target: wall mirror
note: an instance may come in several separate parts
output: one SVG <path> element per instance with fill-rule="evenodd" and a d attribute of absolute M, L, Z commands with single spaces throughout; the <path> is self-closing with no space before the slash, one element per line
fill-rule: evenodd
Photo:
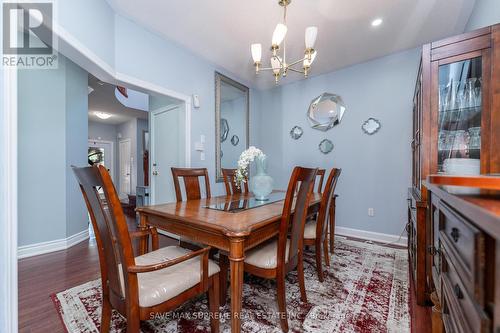
<path fill-rule="evenodd" d="M 241 153 L 248 148 L 249 142 L 249 88 L 217 72 L 215 74 L 215 90 L 216 152 L 216 179 L 218 183 L 223 181 L 221 168 L 227 168 L 232 169 L 237 168 L 237 162 Z M 231 138 L 238 138 L 237 143 L 235 139 Z"/>
<path fill-rule="evenodd" d="M 340 123 L 346 110 L 346 107 L 340 95 L 328 93 L 324 93 L 311 101 L 310 105 L 307 112 L 307 117 L 312 128 L 323 131 L 327 131 Z"/>

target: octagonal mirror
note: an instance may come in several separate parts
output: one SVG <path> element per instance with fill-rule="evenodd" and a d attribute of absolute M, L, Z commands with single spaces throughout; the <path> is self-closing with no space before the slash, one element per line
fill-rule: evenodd
<path fill-rule="evenodd" d="M 324 93 L 311 101 L 307 114 L 309 122 L 312 128 L 323 131 L 327 131 L 340 123 L 346 110 L 346 107 L 340 95 L 328 93 Z"/>

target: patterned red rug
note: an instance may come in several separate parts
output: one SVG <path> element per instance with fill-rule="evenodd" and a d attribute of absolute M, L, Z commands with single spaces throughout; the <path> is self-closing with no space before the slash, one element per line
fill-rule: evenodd
<path fill-rule="evenodd" d="M 292 272 L 287 275 L 287 307 L 289 314 L 290 332 L 410 332 L 408 264 L 406 250 L 386 247 L 338 238 L 335 245 L 335 253 L 331 259 L 332 265 L 325 273 L 325 282 L 319 283 L 316 272 L 313 253 L 307 252 L 305 268 L 308 303 L 301 303 L 296 273 Z M 67 331 L 73 333 L 98 332 L 100 327 L 101 295 L 100 280 L 95 280 L 51 296 L 54 302 Z M 281 332 L 279 319 L 276 314 L 275 282 L 246 275 L 243 293 L 243 315 L 242 332 Z M 159 332 L 210 332 L 206 297 L 203 296 L 186 304 L 174 312 L 165 314 L 142 323 L 142 333 Z M 112 332 L 126 332 L 126 320 L 114 311 L 112 318 Z M 229 304 L 222 308 L 221 332 L 230 331 L 229 312 Z"/>

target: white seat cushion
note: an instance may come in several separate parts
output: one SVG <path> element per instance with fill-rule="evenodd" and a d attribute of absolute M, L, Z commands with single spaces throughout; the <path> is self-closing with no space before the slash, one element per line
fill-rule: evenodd
<path fill-rule="evenodd" d="M 316 239 L 316 233 L 317 221 L 313 220 L 314 221 L 309 221 L 305 224 L 304 233 L 304 238 L 307 239 Z"/>
<path fill-rule="evenodd" d="M 252 249 L 247 252 L 244 262 L 257 267 L 268 269 L 272 269 L 277 267 L 277 258 L 278 240 L 276 239 L 271 240 L 273 241 L 269 241 Z M 288 262 L 289 250 L 290 241 L 287 238 L 285 257 L 285 262 Z"/>
<path fill-rule="evenodd" d="M 139 304 L 142 308 L 156 305 L 164 302 L 178 295 L 184 291 L 200 283 L 201 269 L 200 261 L 203 256 L 198 256 L 170 267 L 156 271 L 138 274 Z M 136 265 L 146 265 L 158 263 L 180 257 L 192 251 L 176 246 L 168 246 L 135 258 Z M 209 259 L 208 264 L 209 277 L 219 272 L 220 268 L 216 263 Z M 124 282 L 120 263 L 119 268 L 119 275 L 123 295 L 125 295 Z"/>

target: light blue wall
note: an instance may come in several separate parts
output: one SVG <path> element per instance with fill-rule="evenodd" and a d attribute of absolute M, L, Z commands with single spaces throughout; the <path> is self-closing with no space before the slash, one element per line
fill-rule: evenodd
<path fill-rule="evenodd" d="M 86 166 L 88 162 L 88 142 L 87 138 L 88 128 L 88 73 L 73 63 L 67 59 L 65 83 L 65 90 L 66 140 L 66 206 L 66 238 L 88 228 L 88 221 L 87 210 L 83 200 L 82 195 L 75 177 L 71 169 L 71 165 L 78 166 Z"/>
<path fill-rule="evenodd" d="M 500 0 L 476 0 L 476 2 L 472 13 L 466 26 L 465 31 L 469 31 L 480 28 L 495 24 L 500 23 Z"/>
<path fill-rule="evenodd" d="M 18 187 L 19 203 L 18 238 L 19 246 L 65 238 L 85 229 L 87 216 L 83 200 L 69 168 L 71 164 L 86 165 L 87 144 L 87 74 L 70 61 L 60 56 L 58 70 L 20 70 L 18 80 Z"/>
<path fill-rule="evenodd" d="M 114 38 L 114 12 L 105 0 L 55 0 L 55 17 L 58 23 L 64 30 L 68 32 L 83 45 L 110 65 L 113 66 L 115 57 L 113 40 Z"/>
<path fill-rule="evenodd" d="M 338 185 L 337 224 L 344 227 L 397 235 L 402 232 L 406 219 L 406 192 L 410 185 L 411 163 L 410 145 L 412 121 L 412 98 L 420 54 L 419 50 L 411 50 L 350 67 L 345 69 L 278 87 L 262 94 L 260 146 L 269 157 L 269 170 L 279 187 L 286 188 L 290 173 L 295 165 L 327 168 L 338 167 L 343 169 Z M 311 129 L 306 118 L 306 111 L 311 100 L 325 91 L 341 95 L 348 108 L 340 125 L 326 132 Z M 362 132 L 361 125 L 369 116 L 381 120 L 382 128 L 376 135 L 368 136 Z M 318 143 L 326 137 L 336 145 L 332 153 L 324 156 L 318 149 Z M 297 124 L 305 130 L 303 136 L 297 141 L 288 136 L 290 129 Z M 375 208 L 375 217 L 369 217 L 367 211 L 369 207 Z"/>
<path fill-rule="evenodd" d="M 66 62 L 60 57 L 58 70 L 18 70 L 18 218 L 18 241 L 20 246 L 52 240 L 66 238 L 66 189 L 65 104 L 65 72 Z"/>

